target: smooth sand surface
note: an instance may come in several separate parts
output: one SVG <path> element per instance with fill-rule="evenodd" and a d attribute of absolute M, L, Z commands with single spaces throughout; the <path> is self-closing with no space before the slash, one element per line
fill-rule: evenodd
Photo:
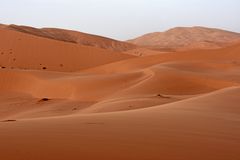
<path fill-rule="evenodd" d="M 49 38 L 38 37 L 24 33 L 0 28 L 0 33 L 1 37 L 0 42 L 0 67 L 12 68 L 29 69 L 38 69 L 54 71 L 74 71 L 104 64 L 121 60 L 131 58 L 134 56 L 124 54 L 119 52 L 102 49 L 95 47 L 88 46 L 49 39 Z"/>
<path fill-rule="evenodd" d="M 46 37 L 38 36 L 13 30 L 6 30 L 3 26 L 0 30 L 0 153 L 0 159 L 7 160 L 77 160 L 81 159 L 88 160 L 98 159 L 105 160 L 128 160 L 132 159 L 145 160 L 185 160 L 189 159 L 200 160 L 238 160 L 240 156 L 240 64 L 240 43 L 219 49 L 203 50 L 198 49 L 174 52 L 159 52 L 140 47 L 136 49 L 123 52 L 71 43 Z"/>
<path fill-rule="evenodd" d="M 240 129 L 240 117 L 239 102 L 240 90 L 237 86 L 236 88 L 229 88 L 219 91 L 183 101 L 165 105 L 159 105 L 146 109 L 135 110 L 124 112 L 119 112 L 100 114 L 78 115 L 63 117 L 59 117 L 35 119 L 27 119 L 0 123 L 1 158 L 14 160 L 25 159 L 47 159 L 51 160 L 68 159 L 149 159 L 183 160 L 188 159 L 203 159 L 234 160 L 239 158 L 240 138 L 239 139 Z"/>

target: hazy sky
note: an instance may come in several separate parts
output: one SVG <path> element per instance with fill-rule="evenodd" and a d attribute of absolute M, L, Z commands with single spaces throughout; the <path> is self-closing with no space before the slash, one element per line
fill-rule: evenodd
<path fill-rule="evenodd" d="M 240 32 L 240 0 L 0 0 L 0 23 L 28 25 L 36 27 L 57 27 L 78 30 L 84 32 L 101 35 L 117 39 L 124 40 L 132 38 L 149 32 L 162 31 L 166 30 L 172 27 L 181 26 L 201 26 L 222 28 L 238 32 Z"/>

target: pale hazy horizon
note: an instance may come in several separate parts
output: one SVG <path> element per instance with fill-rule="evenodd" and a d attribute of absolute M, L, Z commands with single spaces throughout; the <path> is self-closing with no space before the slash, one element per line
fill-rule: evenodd
<path fill-rule="evenodd" d="M 0 23 L 7 24 L 25 25 L 42 28 L 43 27 L 52 27 L 69 29 L 103 36 L 120 40 L 125 40 L 134 38 L 147 33 L 154 32 L 164 31 L 174 27 L 183 27 L 200 26 L 223 29 L 235 32 L 240 32 L 240 21 L 237 15 L 240 15 L 240 1 L 236 0 L 211 0 L 213 1 L 205 0 L 132 0 L 90 0 L 86 1 L 80 0 L 37 0 L 33 1 L 29 0 L 2 0 L 0 7 Z"/>

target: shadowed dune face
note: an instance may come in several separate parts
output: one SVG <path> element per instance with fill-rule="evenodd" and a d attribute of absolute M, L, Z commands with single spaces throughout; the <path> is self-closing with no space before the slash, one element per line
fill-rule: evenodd
<path fill-rule="evenodd" d="M 0 159 L 12 160 L 39 159 L 53 160 L 80 159 L 91 160 L 96 159 L 115 160 L 126 160 L 130 159 L 149 160 L 162 159 L 166 160 L 193 159 L 220 160 L 239 159 L 240 111 L 239 103 L 240 89 L 240 44 L 238 43 L 226 47 L 224 41 L 231 41 L 235 34 L 231 33 L 219 42 L 219 29 L 210 31 L 203 28 L 193 28 L 189 34 L 196 36 L 195 29 L 199 30 L 203 33 L 216 34 L 216 39 L 212 39 L 219 49 L 199 49 L 194 45 L 193 50 L 170 52 L 160 52 L 141 47 L 130 50 L 126 44 L 112 40 L 72 31 L 57 29 L 38 29 L 26 27 L 12 26 L 11 30 L 0 26 Z M 180 27 L 177 32 L 169 30 L 173 34 L 181 37 L 185 32 Z M 178 48 L 178 41 L 170 44 Z"/>
<path fill-rule="evenodd" d="M 130 50 L 136 48 L 136 46 L 132 44 L 115 40 L 108 38 L 95 35 L 88 34 L 75 31 L 67 30 L 52 28 L 47 28 L 39 29 L 31 27 L 25 26 L 10 25 L 5 27 L 8 29 L 33 35 L 52 39 L 67 42 L 78 44 L 106 49 L 107 49 L 115 51 L 125 51 Z"/>
<path fill-rule="evenodd" d="M 200 27 L 178 27 L 169 30 L 165 32 L 160 32 L 150 33 L 142 36 L 135 39 L 129 40 L 128 42 L 138 45 L 146 46 L 153 49 L 165 51 L 183 50 L 194 49 L 212 49 L 221 48 L 228 45 L 236 42 L 240 42 L 240 34 L 238 33 L 231 32 L 217 29 Z"/>

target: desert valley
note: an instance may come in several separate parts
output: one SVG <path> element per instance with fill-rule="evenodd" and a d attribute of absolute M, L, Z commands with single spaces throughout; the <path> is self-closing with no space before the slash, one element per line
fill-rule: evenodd
<path fill-rule="evenodd" d="M 137 38 L 126 41 L 120 41 L 100 36 L 65 29 L 47 28 L 35 28 L 27 26 L 1 24 L 0 29 L 0 160 L 91 160 L 95 159 L 112 160 L 234 160 L 240 159 L 240 34 L 219 29 L 202 27 L 179 27 L 170 29 L 164 32 L 150 33 Z"/>

